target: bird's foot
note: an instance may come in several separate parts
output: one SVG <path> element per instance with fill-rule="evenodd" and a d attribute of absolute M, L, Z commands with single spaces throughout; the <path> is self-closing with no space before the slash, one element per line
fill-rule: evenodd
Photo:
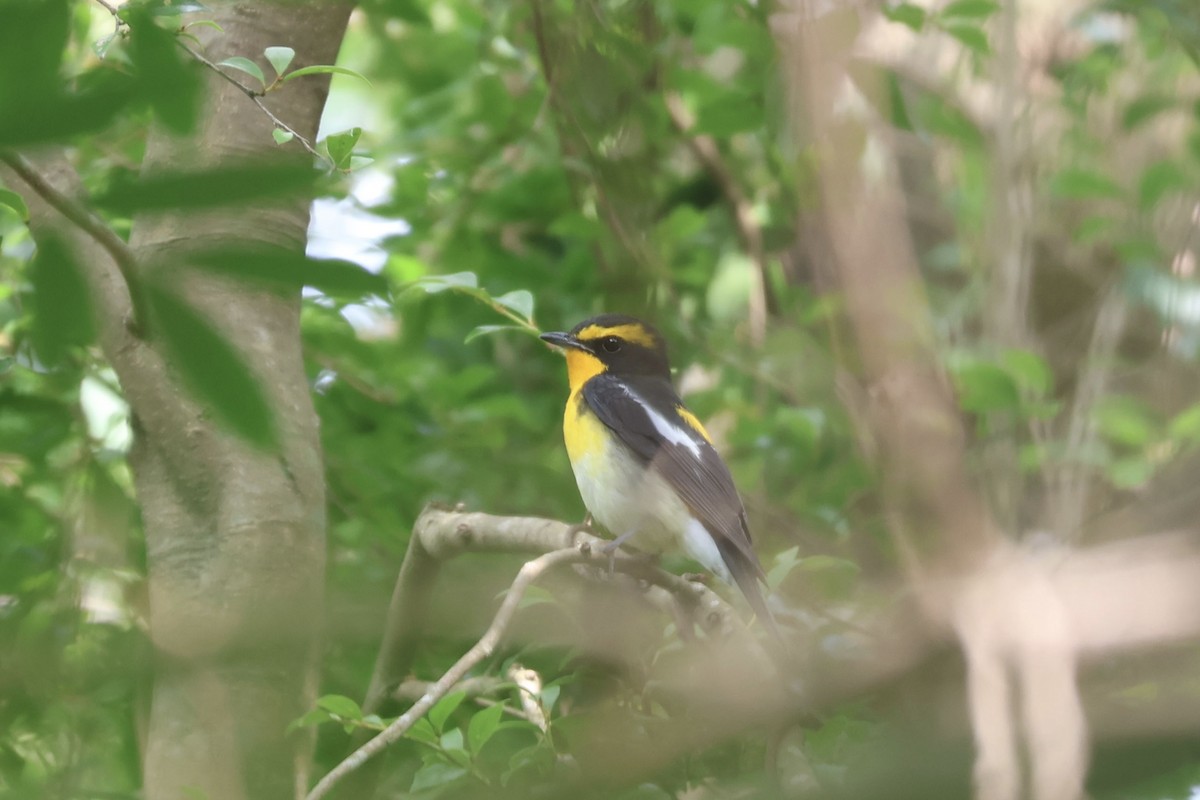
<path fill-rule="evenodd" d="M 620 547 L 633 536 L 636 530 L 627 531 L 601 547 L 601 552 L 608 556 L 608 572 L 610 579 L 614 572 L 616 554 Z"/>

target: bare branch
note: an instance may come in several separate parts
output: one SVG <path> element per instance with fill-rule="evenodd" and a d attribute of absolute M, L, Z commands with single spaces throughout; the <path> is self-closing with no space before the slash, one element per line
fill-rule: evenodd
<path fill-rule="evenodd" d="M 559 521 L 530 517 L 510 517 L 429 507 L 417 519 L 389 606 L 384 637 L 362 708 L 372 714 L 410 665 L 425 608 L 442 563 L 464 553 L 502 553 L 538 555 L 579 545 L 598 551 L 607 541 Z M 683 605 L 691 621 L 712 636 L 746 632 L 735 610 L 710 588 L 659 569 L 639 558 L 618 555 L 613 567 L 622 574 L 632 576 L 662 590 L 664 596 L 651 596 L 651 602 L 662 607 Z"/>
<path fill-rule="evenodd" d="M 0 162 L 7 166 L 15 176 L 46 202 L 52 208 L 90 237 L 108 253 L 124 280 L 130 299 L 131 329 L 143 336 L 148 329 L 149 321 L 144 298 L 139 282 L 137 260 L 129 246 L 101 219 L 82 204 L 57 188 L 46 176 L 42 175 L 34 164 L 18 153 L 4 151 L 0 153 Z"/>

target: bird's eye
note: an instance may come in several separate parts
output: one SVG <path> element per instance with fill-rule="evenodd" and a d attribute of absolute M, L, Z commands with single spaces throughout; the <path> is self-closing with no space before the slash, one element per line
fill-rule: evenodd
<path fill-rule="evenodd" d="M 621 349 L 621 341 L 616 337 L 611 336 L 603 339 L 601 343 L 602 348 L 607 352 L 614 353 Z"/>

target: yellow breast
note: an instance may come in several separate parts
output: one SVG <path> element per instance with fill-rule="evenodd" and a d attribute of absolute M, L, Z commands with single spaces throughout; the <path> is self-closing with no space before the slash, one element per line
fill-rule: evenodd
<path fill-rule="evenodd" d="M 577 471 L 586 457 L 603 458 L 608 444 L 609 433 L 604 425 L 588 408 L 580 392 L 576 390 L 571 393 L 568 399 L 564 415 L 564 438 L 570 461 Z"/>

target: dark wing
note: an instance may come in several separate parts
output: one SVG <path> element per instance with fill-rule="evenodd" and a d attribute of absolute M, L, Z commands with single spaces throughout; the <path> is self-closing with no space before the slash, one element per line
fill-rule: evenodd
<path fill-rule="evenodd" d="M 602 373 L 588 381 L 582 390 L 585 401 L 601 421 L 644 463 L 664 477 L 713 537 L 727 567 L 758 615 L 770 624 L 770 618 L 756 581 L 766 576 L 752 548 L 744 508 L 727 467 L 713 446 L 677 414 L 681 401 L 668 381 L 653 377 L 618 378 Z"/>

